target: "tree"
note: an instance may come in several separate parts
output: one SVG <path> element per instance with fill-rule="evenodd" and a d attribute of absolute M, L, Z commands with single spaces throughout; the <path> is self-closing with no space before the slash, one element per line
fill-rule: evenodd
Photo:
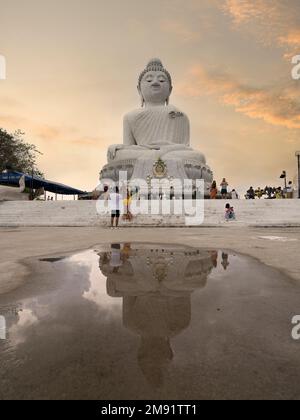
<path fill-rule="evenodd" d="M 14 134 L 9 133 L 5 130 L 0 128 L 0 172 L 6 169 L 12 169 L 12 170 L 26 173 L 31 174 L 33 169 L 33 174 L 44 177 L 43 175 L 36 166 L 36 162 L 37 154 L 41 154 L 38 150 L 35 145 L 27 143 L 24 138 L 24 133 L 19 130 L 13 133 Z"/>

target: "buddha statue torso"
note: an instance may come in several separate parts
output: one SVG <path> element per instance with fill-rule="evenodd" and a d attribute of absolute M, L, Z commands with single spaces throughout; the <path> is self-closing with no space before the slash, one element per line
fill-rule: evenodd
<path fill-rule="evenodd" d="M 171 105 L 163 106 L 154 106 L 135 110 L 127 114 L 124 118 L 124 145 L 136 145 L 149 147 L 154 146 L 160 147 L 177 144 L 189 146 L 190 138 L 189 120 L 186 115 L 181 112 L 175 107 Z"/>

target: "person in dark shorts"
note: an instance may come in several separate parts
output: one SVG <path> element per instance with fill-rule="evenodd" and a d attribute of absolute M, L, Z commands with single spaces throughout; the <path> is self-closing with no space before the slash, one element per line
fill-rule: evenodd
<path fill-rule="evenodd" d="M 223 178 L 223 180 L 221 184 L 220 183 L 221 189 L 221 194 L 223 199 L 226 199 L 228 194 L 228 185 L 229 185 L 225 178 Z"/>
<path fill-rule="evenodd" d="M 111 228 L 115 227 L 114 226 L 114 220 L 115 222 L 116 229 L 118 227 L 121 210 L 122 196 L 119 192 L 119 188 L 115 186 L 114 192 L 110 194 L 109 198 L 111 211 Z"/>

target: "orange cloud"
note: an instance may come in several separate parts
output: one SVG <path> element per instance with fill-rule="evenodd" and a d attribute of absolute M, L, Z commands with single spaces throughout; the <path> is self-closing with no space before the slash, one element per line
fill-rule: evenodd
<path fill-rule="evenodd" d="M 278 40 L 282 45 L 295 46 L 298 48 L 299 48 L 300 44 L 300 29 L 294 29 L 290 31 L 285 35 L 281 36 Z"/>
<path fill-rule="evenodd" d="M 28 131 L 38 139 L 47 142 L 62 142 L 67 144 L 70 143 L 79 145 L 92 146 L 99 146 L 99 143 L 106 141 L 98 137 L 84 136 L 75 128 L 70 127 L 66 127 L 62 129 L 58 127 L 53 126 L 46 124 L 37 123 L 23 117 L 3 114 L 0 114 L 0 127 L 9 130 L 13 130 L 20 129 L 23 131 Z"/>
<path fill-rule="evenodd" d="M 286 51 L 285 56 L 288 57 L 295 52 L 299 45 L 300 35 L 299 27 L 300 25 L 300 4 L 299 0 L 226 0 L 219 3 L 219 7 L 232 18 L 235 28 L 247 31 L 260 40 L 264 44 L 275 45 L 279 47 L 285 47 Z"/>
<path fill-rule="evenodd" d="M 223 104 L 234 107 L 236 111 L 254 119 L 263 119 L 264 121 L 273 125 L 296 129 L 300 129 L 300 106 L 298 85 L 292 83 L 288 86 L 264 87 L 258 87 L 248 86 L 228 75 L 224 73 L 209 73 L 201 66 L 196 66 L 188 72 L 187 82 L 181 84 L 179 91 L 182 95 L 194 97 L 206 95 L 214 96 Z"/>
<path fill-rule="evenodd" d="M 231 15 L 233 19 L 236 24 L 241 24 L 249 21 L 255 19 L 263 19 L 266 14 L 270 15 L 273 21 L 278 19 L 278 4 L 277 0 L 225 0 L 225 5 L 223 1 L 222 7 L 224 11 Z"/>
<path fill-rule="evenodd" d="M 178 38 L 184 42 L 199 40 L 200 36 L 199 32 L 193 31 L 189 28 L 189 26 L 182 22 L 177 20 L 171 19 L 166 19 L 162 21 L 161 20 L 160 26 L 161 30 L 167 33 L 174 35 Z"/>

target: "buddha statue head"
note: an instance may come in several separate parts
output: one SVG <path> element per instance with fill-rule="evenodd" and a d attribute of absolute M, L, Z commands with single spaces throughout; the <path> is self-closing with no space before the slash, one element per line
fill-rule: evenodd
<path fill-rule="evenodd" d="M 155 58 L 155 59 L 150 60 L 146 67 L 140 75 L 138 82 L 138 91 L 140 95 L 142 107 L 146 104 L 147 105 L 164 105 L 169 103 L 169 98 L 171 94 L 172 90 L 172 81 L 171 77 L 169 73 L 163 66 L 161 60 Z"/>

